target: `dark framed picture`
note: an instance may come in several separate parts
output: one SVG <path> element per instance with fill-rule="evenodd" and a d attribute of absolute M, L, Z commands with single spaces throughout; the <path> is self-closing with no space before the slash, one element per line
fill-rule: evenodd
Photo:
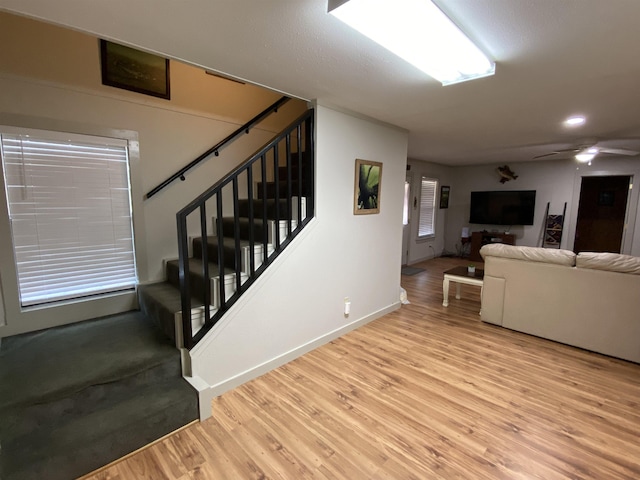
<path fill-rule="evenodd" d="M 379 162 L 375 162 L 366 160 L 356 159 L 355 165 L 354 208 L 354 214 L 358 215 L 365 214 L 376 214 L 380 212 L 380 199 L 382 170 L 383 164 Z"/>
<path fill-rule="evenodd" d="M 169 60 L 162 57 L 104 40 L 100 40 L 102 84 L 170 100 Z"/>
<path fill-rule="evenodd" d="M 450 188 L 450 186 L 441 186 L 440 193 L 440 209 L 447 209 L 449 204 Z"/>

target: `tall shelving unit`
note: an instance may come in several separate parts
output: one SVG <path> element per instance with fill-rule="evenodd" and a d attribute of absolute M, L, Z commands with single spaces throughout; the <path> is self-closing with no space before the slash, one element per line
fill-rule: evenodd
<path fill-rule="evenodd" d="M 550 203 L 548 202 L 546 207 L 544 231 L 543 236 L 542 247 L 547 248 L 560 248 L 566 211 L 567 204 L 565 201 L 563 213 L 558 215 L 549 214 Z"/>

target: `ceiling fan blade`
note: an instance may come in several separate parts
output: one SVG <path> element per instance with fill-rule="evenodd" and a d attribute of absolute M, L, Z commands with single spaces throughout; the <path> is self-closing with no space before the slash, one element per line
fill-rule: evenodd
<path fill-rule="evenodd" d="M 550 153 L 544 154 L 532 157 L 534 158 L 532 159 L 537 159 L 546 157 L 555 155 L 561 152 L 552 152 Z"/>
<path fill-rule="evenodd" d="M 576 152 L 576 153 L 580 151 L 580 149 L 574 147 L 574 148 L 563 149 L 559 149 L 549 153 L 540 155 L 533 157 L 535 159 L 542 158 L 546 157 L 563 153 L 572 152 Z"/>
<path fill-rule="evenodd" d="M 602 153 L 606 153 L 618 155 L 635 156 L 640 154 L 640 152 L 635 151 L 626 149 L 601 148 L 598 149 Z"/>

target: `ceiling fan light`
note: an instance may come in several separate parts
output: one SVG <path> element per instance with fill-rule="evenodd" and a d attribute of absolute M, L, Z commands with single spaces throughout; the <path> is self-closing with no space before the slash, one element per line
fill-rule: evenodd
<path fill-rule="evenodd" d="M 580 162 L 586 163 L 591 161 L 596 156 L 597 152 L 590 152 L 591 148 L 589 150 L 581 152 L 575 155 L 575 159 Z"/>

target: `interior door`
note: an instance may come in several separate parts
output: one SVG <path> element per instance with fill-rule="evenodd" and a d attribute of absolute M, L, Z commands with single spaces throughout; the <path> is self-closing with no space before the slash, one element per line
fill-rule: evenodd
<path fill-rule="evenodd" d="M 411 196 L 411 175 L 407 173 L 404 186 L 404 196 L 403 219 L 402 253 L 402 265 L 407 265 L 409 254 L 410 239 L 411 235 L 410 232 L 411 202 L 410 204 Z"/>
<path fill-rule="evenodd" d="M 624 231 L 631 176 L 593 176 L 582 178 L 577 218 L 574 251 L 578 253 L 584 251 L 620 253 Z"/>

